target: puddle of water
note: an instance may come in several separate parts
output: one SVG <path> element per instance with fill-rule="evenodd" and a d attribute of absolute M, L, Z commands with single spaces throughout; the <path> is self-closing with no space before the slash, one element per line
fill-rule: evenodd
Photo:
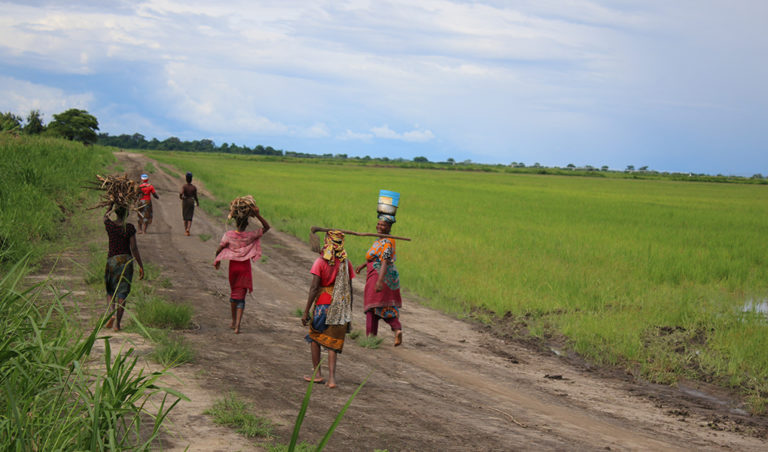
<path fill-rule="evenodd" d="M 742 307 L 742 312 L 748 313 L 752 313 L 761 314 L 766 317 L 768 317 L 768 299 L 757 300 L 749 299 Z"/>
<path fill-rule="evenodd" d="M 678 389 L 689 396 L 715 404 L 727 409 L 732 413 L 742 415 L 748 415 L 747 411 L 740 408 L 731 406 L 731 402 L 728 400 L 722 399 L 687 386 L 682 384 L 678 384 Z"/>

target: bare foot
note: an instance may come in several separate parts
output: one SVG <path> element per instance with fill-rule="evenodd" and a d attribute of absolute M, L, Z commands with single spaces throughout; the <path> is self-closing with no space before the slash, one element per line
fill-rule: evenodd
<path fill-rule="evenodd" d="M 332 389 L 337 388 L 337 384 L 334 382 L 330 382 L 330 381 L 325 385 L 330 389 Z"/>
<path fill-rule="evenodd" d="M 115 317 L 111 317 L 105 325 L 105 328 L 112 328 L 113 325 L 115 320 Z"/>
<path fill-rule="evenodd" d="M 114 326 L 113 330 L 114 332 L 118 332 L 121 331 L 121 328 L 117 326 Z"/>
<path fill-rule="evenodd" d="M 235 328 L 234 331 L 235 334 L 239 334 L 240 333 L 240 329 L 239 328 Z"/>
<path fill-rule="evenodd" d="M 314 380 L 315 383 L 324 383 L 324 378 L 323 380 L 322 376 L 316 376 Z M 305 381 L 310 382 L 312 381 L 312 377 L 310 376 L 306 375 L 303 377 Z"/>
<path fill-rule="evenodd" d="M 397 330 L 395 334 L 394 346 L 396 347 L 402 344 L 402 332 L 401 330 Z"/>

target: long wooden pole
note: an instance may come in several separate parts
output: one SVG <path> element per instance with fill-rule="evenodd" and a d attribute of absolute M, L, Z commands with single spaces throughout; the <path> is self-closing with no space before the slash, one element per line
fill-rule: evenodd
<path fill-rule="evenodd" d="M 358 236 L 373 236 L 377 237 L 397 239 L 398 240 L 411 241 L 410 238 L 388 235 L 389 234 L 369 233 L 363 233 L 338 229 L 324 228 L 316 226 L 311 226 L 311 233 L 322 232 L 327 232 L 331 230 L 338 230 L 343 233 L 346 234 Z"/>

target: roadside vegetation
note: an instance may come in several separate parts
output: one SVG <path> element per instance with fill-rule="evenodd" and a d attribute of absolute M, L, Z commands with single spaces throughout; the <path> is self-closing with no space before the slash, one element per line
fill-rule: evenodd
<path fill-rule="evenodd" d="M 426 303 L 455 315 L 475 318 L 495 326 L 506 334 L 560 342 L 595 363 L 618 366 L 640 378 L 666 384 L 686 377 L 739 389 L 748 397 L 754 412 L 765 412 L 768 391 L 768 324 L 758 309 L 768 295 L 768 256 L 759 245 L 768 231 L 766 195 L 763 185 L 697 183 L 600 177 L 549 177 L 501 172 L 457 172 L 318 163 L 298 164 L 264 158 L 211 154 L 157 152 L 150 155 L 165 163 L 190 170 L 222 201 L 250 192 L 273 225 L 306 240 L 311 225 L 372 232 L 379 188 L 401 192 L 401 202 L 393 234 L 412 237 L 413 242 L 398 242 L 398 261 L 403 287 L 425 298 Z M 346 244 L 353 262 L 359 262 L 370 243 L 350 236 Z"/>
<path fill-rule="evenodd" d="M 160 387 L 159 383 L 165 371 L 146 373 L 137 366 L 138 359 L 132 348 L 112 352 L 109 338 L 100 336 L 99 331 L 107 319 L 103 317 L 95 328 L 83 333 L 80 325 L 71 316 L 58 297 L 44 300 L 40 295 L 45 287 L 41 285 L 27 289 L 20 287 L 21 276 L 26 273 L 24 259 L 10 269 L 0 281 L 0 328 L 4 333 L 0 343 L 0 423 L 0 450 L 149 450 L 166 416 L 183 396 L 170 389 Z M 99 340 L 104 342 L 103 368 L 89 363 L 93 347 Z"/>
<path fill-rule="evenodd" d="M 42 258 L 80 243 L 91 225 L 82 211 L 96 202 L 96 193 L 83 190 L 83 186 L 114 161 L 112 150 L 39 134 L 0 133 L 0 259 L 0 376 L 0 450 L 149 450 L 168 414 L 184 396 L 160 385 L 166 371 L 148 372 L 142 370 L 137 353 L 130 346 L 113 351 L 109 336 L 100 332 L 106 320 L 102 307 L 103 296 L 95 296 L 96 304 L 75 299 L 48 281 L 30 287 L 24 277 L 36 268 Z M 60 265 L 73 265 L 85 284 L 103 285 L 104 248 L 87 244 L 91 262 L 82 265 L 68 259 Z M 79 314 L 83 308 L 96 317 L 85 328 Z M 98 345 L 103 351 L 93 353 Z"/>
<path fill-rule="evenodd" d="M 63 225 L 72 218 L 72 213 L 88 207 L 89 194 L 81 188 L 109 163 L 114 160 L 111 150 L 100 146 L 85 146 L 80 143 L 61 139 L 36 136 L 18 136 L 0 132 L 0 224 L 0 274 L 29 254 L 32 264 L 60 243 L 65 243 L 68 230 Z"/>

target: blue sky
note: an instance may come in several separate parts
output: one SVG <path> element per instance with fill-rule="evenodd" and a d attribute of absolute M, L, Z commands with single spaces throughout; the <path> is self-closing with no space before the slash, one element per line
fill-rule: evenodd
<path fill-rule="evenodd" d="M 300 152 L 379 156 L 500 163 L 520 162 L 550 166 L 589 165 L 623 169 L 628 165 L 666 171 L 686 171 L 742 175 L 768 174 L 768 32 L 768 2 L 761 0 L 534 0 L 508 1 L 384 0 L 316 1 L 284 0 L 279 2 L 167 0 L 0 1 L 0 111 L 26 115 L 32 108 L 41 110 L 45 122 L 68 108 L 84 108 L 100 120 L 100 131 L 114 135 L 140 133 L 149 138 L 213 139 L 217 144 L 261 145 Z"/>

